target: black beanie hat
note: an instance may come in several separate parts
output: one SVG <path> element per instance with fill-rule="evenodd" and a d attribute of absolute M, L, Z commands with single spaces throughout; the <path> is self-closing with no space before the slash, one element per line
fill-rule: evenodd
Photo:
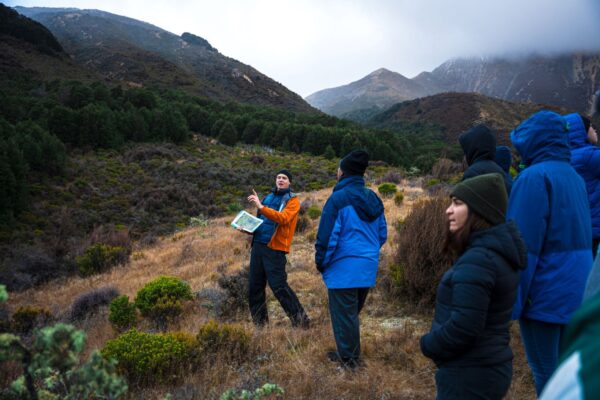
<path fill-rule="evenodd" d="M 464 180 L 455 186 L 450 195 L 451 197 L 455 197 L 467 204 L 470 209 L 493 225 L 497 225 L 505 222 L 505 215 L 508 202 L 508 198 L 503 177 L 497 173 L 490 173 Z"/>
<path fill-rule="evenodd" d="M 345 156 L 340 162 L 340 169 L 347 175 L 363 175 L 365 171 L 368 166 L 369 159 L 369 155 L 366 151 L 362 150 L 354 150 Z"/>
<path fill-rule="evenodd" d="M 591 125 L 591 123 L 590 119 L 581 114 L 579 114 L 581 118 L 584 125 L 585 131 L 587 135 L 587 131 L 588 132 Z"/>
<path fill-rule="evenodd" d="M 286 169 L 281 169 L 283 170 L 278 171 L 276 175 L 282 174 L 287 176 L 290 182 L 292 181 L 292 175 L 290 171 Z"/>

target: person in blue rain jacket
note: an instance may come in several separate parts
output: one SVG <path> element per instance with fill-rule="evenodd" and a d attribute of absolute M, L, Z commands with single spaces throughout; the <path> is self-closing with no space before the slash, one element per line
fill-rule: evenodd
<path fill-rule="evenodd" d="M 514 182 L 509 200 L 507 220 L 515 219 L 527 247 L 527 267 L 521 274 L 519 291 L 513 310 L 513 318 L 518 319 L 529 364 L 534 375 L 536 391 L 539 395 L 558 364 L 559 345 L 564 328 L 575 311 L 581 304 L 585 286 L 592 264 L 591 241 L 591 221 L 585 183 L 570 164 L 571 154 L 568 141 L 568 126 L 566 120 L 555 112 L 539 111 L 521 123 L 510 135 L 512 143 L 521 156 L 524 169 Z"/>

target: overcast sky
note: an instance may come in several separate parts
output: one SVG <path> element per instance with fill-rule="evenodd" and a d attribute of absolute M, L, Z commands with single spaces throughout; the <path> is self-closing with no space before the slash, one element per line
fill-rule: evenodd
<path fill-rule="evenodd" d="M 5 0 L 7 6 L 27 6 L 94 8 L 148 22 L 178 35 L 186 31 L 205 38 L 223 54 L 252 66 L 304 97 L 318 90 L 339 86 L 358 80 L 376 69 L 384 67 L 411 78 L 423 71 L 430 71 L 449 58 L 466 56 L 520 54 L 533 51 L 547 53 L 570 51 L 600 51 L 600 0 L 182 0 L 176 1 L 168 0 Z"/>

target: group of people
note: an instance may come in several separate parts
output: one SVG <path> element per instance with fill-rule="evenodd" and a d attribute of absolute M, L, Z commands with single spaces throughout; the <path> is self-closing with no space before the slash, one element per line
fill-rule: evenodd
<path fill-rule="evenodd" d="M 379 261 L 380 248 L 387 241 L 387 228 L 383 203 L 376 194 L 365 186 L 364 174 L 369 164 L 369 154 L 363 150 L 355 150 L 341 160 L 337 173 L 338 182 L 323 209 L 316 239 L 315 263 L 328 290 L 329 308 L 337 350 L 327 352 L 327 357 L 332 361 L 339 362 L 343 368 L 355 369 L 361 365 L 360 348 L 359 314 L 365 303 L 369 289 L 375 285 Z M 289 287 L 285 270 L 286 260 L 294 233 L 300 208 L 300 202 L 290 187 L 293 176 L 289 170 L 284 169 L 276 173 L 275 188 L 262 201 L 254 191 L 247 200 L 258 208 L 258 217 L 264 221 L 253 233 L 249 278 L 249 306 L 253 322 L 258 326 L 263 326 L 268 320 L 265 292 L 267 283 L 295 327 L 309 328 L 310 320 L 293 290 Z"/>
<path fill-rule="evenodd" d="M 434 317 L 430 331 L 420 339 L 421 351 L 437 365 L 436 384 L 438 399 L 502 399 L 508 391 L 512 377 L 512 355 L 509 331 L 511 320 L 518 320 L 528 362 L 534 376 L 536 393 L 544 399 L 577 398 L 599 386 L 588 368 L 594 361 L 600 368 L 600 355 L 589 342 L 600 331 L 600 259 L 592 271 L 593 260 L 600 240 L 600 148 L 596 147 L 598 137 L 588 118 L 579 114 L 560 115 L 549 111 L 539 111 L 524 121 L 510 133 L 512 143 L 520 157 L 519 172 L 514 181 L 509 171 L 512 161 L 511 148 L 496 145 L 495 135 L 484 125 L 477 125 L 459 138 L 468 165 L 462 181 L 451 189 L 445 249 L 455 255 L 456 262 L 443 276 L 438 287 Z M 315 244 L 315 263 L 328 290 L 329 309 L 337 351 L 327 352 L 327 358 L 353 370 L 361 365 L 359 318 L 370 288 L 375 285 L 380 249 L 388 238 L 383 204 L 376 194 L 365 186 L 364 174 L 370 157 L 364 150 L 356 150 L 341 159 L 337 174 L 338 182 L 324 206 Z M 268 321 L 265 292 L 267 282 L 295 327 L 309 327 L 311 321 L 287 281 L 285 266 L 301 204 L 290 188 L 292 174 L 286 169 L 276 174 L 276 187 L 262 202 L 256 193 L 247 196 L 264 222 L 254 233 L 250 264 L 249 303 L 253 322 L 260 326 Z M 560 369 L 571 372 L 571 380 L 559 379 L 554 374 L 561 360 Z M 589 383 L 582 379 L 583 370 L 587 371 Z M 589 301 L 582 307 L 584 292 Z"/>

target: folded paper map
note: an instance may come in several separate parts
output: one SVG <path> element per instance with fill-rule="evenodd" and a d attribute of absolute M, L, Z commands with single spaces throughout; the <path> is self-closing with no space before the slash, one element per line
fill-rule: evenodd
<path fill-rule="evenodd" d="M 253 233 L 264 221 L 256 217 L 243 210 L 236 215 L 236 216 L 230 225 L 236 228 L 240 228 L 245 231 Z"/>

